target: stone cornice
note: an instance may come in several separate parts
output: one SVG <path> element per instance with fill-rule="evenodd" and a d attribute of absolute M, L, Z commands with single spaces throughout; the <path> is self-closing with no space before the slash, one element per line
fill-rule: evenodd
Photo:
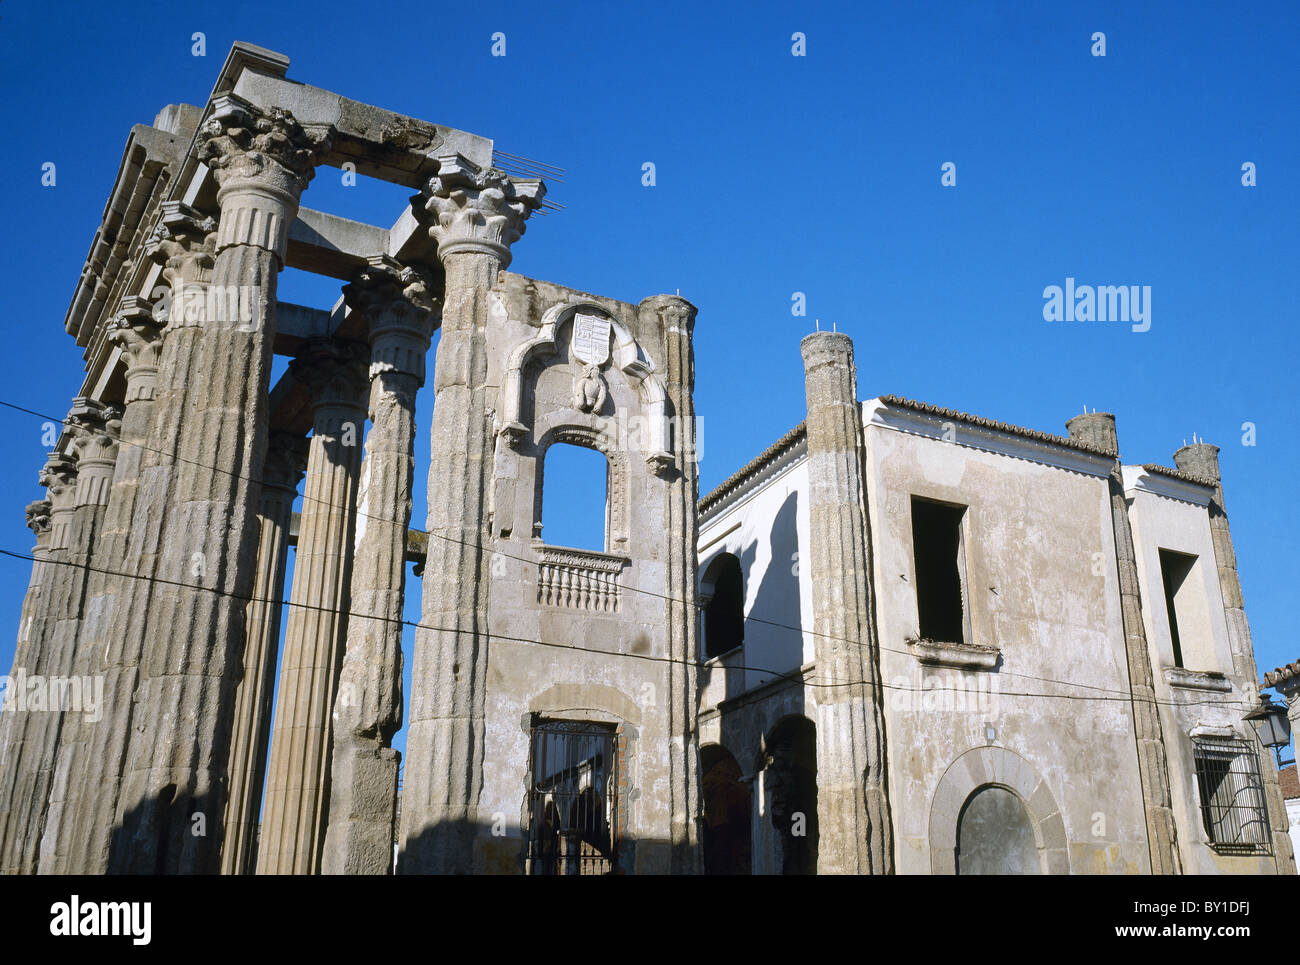
<path fill-rule="evenodd" d="M 617 573 L 631 563 L 630 557 L 567 547 L 552 546 L 535 543 L 534 547 L 539 563 L 569 567 L 574 567 L 612 574 Z"/>
<path fill-rule="evenodd" d="M 995 670 L 1001 655 L 1000 648 L 955 642 L 945 642 L 926 639 L 909 639 L 907 641 L 909 651 L 922 664 L 972 670 Z"/>
<path fill-rule="evenodd" d="M 426 222 L 430 237 L 437 243 L 440 260 L 458 252 L 477 252 L 494 254 L 504 269 L 511 260 L 510 247 L 524 234 L 527 217 L 541 205 L 546 189 L 541 180 L 514 180 L 495 168 L 482 168 L 458 154 L 439 157 L 439 173 L 428 181 L 422 192 L 412 198 L 412 207 L 417 217 Z"/>
<path fill-rule="evenodd" d="M 1180 474 L 1172 471 L 1160 472 L 1153 472 L 1149 467 L 1124 465 L 1122 469 L 1123 484 L 1125 492 L 1144 492 L 1189 503 L 1207 508 L 1214 494 L 1214 488 L 1202 481 L 1185 478 Z"/>
<path fill-rule="evenodd" d="M 1169 687 L 1184 690 L 1194 690 L 1224 693 L 1230 693 L 1233 689 L 1233 684 L 1223 673 L 1212 671 L 1196 671 L 1178 667 L 1167 666 L 1162 669 Z"/>

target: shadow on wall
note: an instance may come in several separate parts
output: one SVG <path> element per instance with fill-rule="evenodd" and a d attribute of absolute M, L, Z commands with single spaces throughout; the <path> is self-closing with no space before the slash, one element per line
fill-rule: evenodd
<path fill-rule="evenodd" d="M 623 837 L 615 842 L 610 860 L 594 860 L 580 834 L 571 841 L 559 840 L 554 852 L 539 853 L 534 861 L 529 855 L 529 828 L 520 828 L 515 818 L 502 822 L 446 822 L 428 827 L 399 846 L 397 869 L 399 875 L 445 874 L 533 875 L 592 875 L 667 874 L 672 866 L 673 846 L 663 839 Z M 540 810 L 535 817 L 534 838 L 546 823 L 547 813 Z"/>
<path fill-rule="evenodd" d="M 748 595 L 752 603 L 746 617 L 746 638 L 754 644 L 746 649 L 753 657 L 746 660 L 746 665 L 778 673 L 795 670 L 804 663 L 802 619 L 799 570 L 808 563 L 800 558 L 797 526 L 798 492 L 790 492 L 774 516 L 768 539 L 770 552 L 769 563 L 756 590 Z M 758 543 L 753 543 L 740 553 L 741 569 L 747 580 L 754 571 Z M 761 681 L 747 674 L 753 685 Z M 770 679 L 771 674 L 763 674 L 762 680 Z"/>

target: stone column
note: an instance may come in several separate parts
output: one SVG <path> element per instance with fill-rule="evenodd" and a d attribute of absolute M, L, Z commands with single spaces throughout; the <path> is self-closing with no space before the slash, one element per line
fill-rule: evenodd
<path fill-rule="evenodd" d="M 101 524 L 117 450 L 121 411 L 92 399 L 77 398 L 65 422 L 71 450 L 77 461 L 76 483 L 71 512 L 59 514 L 55 536 L 64 552 L 42 639 L 41 675 L 45 676 L 50 703 L 43 712 L 30 714 L 11 807 L 12 849 L 6 856 L 5 873 L 33 874 L 37 869 L 40 843 L 63 724 L 68 714 L 56 701 L 52 683 L 57 681 L 68 712 L 82 712 L 82 685 L 77 683 L 75 707 L 71 705 L 75 642 L 83 611 L 91 551 Z"/>
<path fill-rule="evenodd" d="M 1123 628 L 1138 762 L 1152 874 L 1169 875 L 1182 873 L 1176 825 L 1172 807 L 1168 762 L 1154 686 L 1153 672 L 1143 619 L 1140 585 L 1127 501 L 1125 497 L 1114 414 L 1093 412 L 1079 415 L 1065 423 L 1070 438 L 1115 454 L 1116 460 L 1108 480 Z"/>
<path fill-rule="evenodd" d="M 365 424 L 365 364 L 369 354 L 359 345 L 320 338 L 309 340 L 290 367 L 294 377 L 307 386 L 313 397 L 314 417 L 269 762 L 257 866 L 258 874 L 319 874 L 329 804 L 330 719 L 346 637 L 353 541 L 356 527 L 356 499 Z"/>
<path fill-rule="evenodd" d="M 126 387 L 118 450 L 102 526 L 96 537 L 86 589 L 87 602 L 77 638 L 73 674 L 102 680 L 101 699 L 130 702 L 130 697 L 115 692 L 105 656 L 114 603 L 121 590 L 123 568 L 156 387 L 158 358 L 164 321 L 155 318 L 151 305 L 145 299 L 130 295 L 122 300 L 109 340 L 120 347 L 125 366 Z M 101 795 L 101 787 L 88 786 L 85 779 L 92 738 L 96 730 L 108 727 L 114 708 L 100 705 L 93 722 L 81 715 L 71 715 L 64 723 L 42 841 L 39 869 L 42 874 L 62 874 L 82 869 L 86 850 L 78 834 L 86 812 Z"/>
<path fill-rule="evenodd" d="M 400 755 L 390 743 L 402 720 L 402 644 L 406 541 L 412 507 L 416 393 L 425 380 L 425 362 L 435 322 L 433 284 L 427 272 L 400 266 L 380 257 L 343 291 L 350 307 L 368 322 L 370 337 L 370 431 L 367 437 L 358 498 L 358 516 L 351 588 L 352 611 L 333 715 L 333 748 L 329 818 L 322 867 L 325 874 L 388 874 L 392 873 Z"/>
<path fill-rule="evenodd" d="M 13 693 L 6 689 L 4 711 L 0 716 L 0 873 L 16 873 L 22 857 L 24 788 L 33 750 L 29 745 L 39 729 L 44 711 L 32 711 L 25 689 L 30 677 L 47 674 L 52 656 L 50 641 L 64 584 L 69 573 L 68 519 L 74 508 L 77 469 L 75 457 L 56 451 L 51 453 L 39 474 L 39 484 L 48 490 L 47 509 L 43 513 L 39 502 L 29 506 L 29 522 L 37 526 L 39 550 L 24 608 L 23 624 L 10 677 L 15 683 Z"/>
<path fill-rule="evenodd" d="M 884 874 L 893 872 L 892 824 L 888 798 L 886 745 L 879 681 L 879 658 L 875 636 L 870 562 L 871 554 L 865 509 L 862 432 L 852 341 L 843 333 L 816 332 L 802 339 L 807 407 L 810 543 L 817 679 L 825 685 L 818 690 L 817 749 L 818 873 Z"/>
<path fill-rule="evenodd" d="M 272 430 L 265 460 L 258 517 L 260 532 L 254 595 L 246 607 L 246 641 L 243 659 L 243 671 L 237 691 L 231 745 L 222 863 L 222 874 L 252 874 L 255 866 L 258 829 L 270 734 L 272 704 L 278 654 L 292 509 L 308 458 L 308 440 L 289 432 Z"/>
<path fill-rule="evenodd" d="M 138 722 L 133 726 L 118 811 L 120 823 L 109 864 L 111 871 L 143 873 L 213 873 L 219 870 L 231 723 L 244 643 L 244 603 L 253 591 L 258 535 L 256 515 L 268 425 L 268 390 L 275 325 L 276 283 L 299 198 L 313 172 L 313 157 L 328 134 L 307 132 L 283 109 L 260 111 L 231 94 L 214 98 L 199 136 L 199 156 L 215 175 L 220 216 L 211 284 L 197 325 L 189 326 L 191 305 L 186 305 L 186 324 L 167 336 L 194 331 L 176 345 L 170 360 L 185 391 L 184 408 L 168 414 L 176 419 L 177 459 L 172 467 L 143 650 Z"/>
<path fill-rule="evenodd" d="M 667 539 L 665 604 L 670 658 L 668 714 L 670 769 L 671 874 L 701 874 L 698 734 L 696 730 L 698 641 L 696 607 L 692 605 L 697 589 L 698 485 L 695 412 L 693 400 L 694 378 L 693 331 L 697 308 L 679 296 L 659 295 L 641 301 L 639 311 L 655 315 L 655 327 L 663 333 L 664 378 L 670 407 L 673 465 L 658 467 L 658 474 L 665 482 Z"/>
<path fill-rule="evenodd" d="M 403 791 L 401 873 L 467 873 L 472 870 L 482 778 L 486 652 L 486 504 L 493 448 L 488 410 L 487 353 L 488 294 L 510 258 L 510 246 L 524 233 L 527 216 L 539 206 L 545 189 L 540 182 L 514 182 L 497 171 L 481 172 L 459 156 L 440 158 L 440 172 L 413 201 L 414 213 L 427 223 L 446 273 L 442 331 L 435 367 L 431 465 L 429 476 L 428 554 L 423 579 L 423 624 L 416 636 L 406 774 Z"/>
<path fill-rule="evenodd" d="M 1227 517 L 1218 456 L 1219 447 L 1201 441 L 1180 448 L 1173 456 L 1176 466 L 1213 484 L 1214 496 L 1208 508 L 1212 541 L 1226 620 L 1234 673 L 1243 690 L 1244 714 L 1255 708 L 1260 702 L 1257 667 L 1236 564 L 1235 553 Z M 1271 755 L 1261 749 L 1261 766 L 1272 829 L 1274 855 L 1280 874 L 1297 874 L 1294 851 L 1288 830 L 1289 825 L 1278 779 L 1276 765 Z"/>
<path fill-rule="evenodd" d="M 79 775 L 69 775 L 68 803 L 64 808 L 73 845 L 66 852 L 66 868 L 70 873 L 104 874 L 108 866 L 110 841 L 118 824 L 117 810 L 128 745 L 135 726 L 142 654 L 149 628 L 140 616 L 151 611 L 154 574 L 163 537 L 164 513 L 173 482 L 173 467 L 178 457 L 180 422 L 176 417 L 153 418 L 153 413 L 185 412 L 194 340 L 201 334 L 202 299 L 189 296 L 205 291 L 212 274 L 216 221 L 178 202 L 163 202 L 156 224 L 145 243 L 144 254 L 162 266 L 162 278 L 169 286 L 151 311 L 157 325 L 164 326 L 155 361 L 144 343 L 137 346 L 142 364 L 134 377 L 128 374 L 127 404 L 123 427 L 124 441 L 140 440 L 120 448 L 121 472 L 109 497 L 106 552 L 119 538 L 122 545 L 120 564 L 113 567 L 100 597 L 91 603 L 92 616 L 85 627 L 88 648 L 94 653 L 104 676 L 105 716 L 90 732 Z M 147 342 L 150 334 L 146 319 L 128 319 L 128 328 Z M 116 337 L 129 340 L 127 332 L 119 327 Z M 186 314 L 196 301 L 200 310 Z"/>

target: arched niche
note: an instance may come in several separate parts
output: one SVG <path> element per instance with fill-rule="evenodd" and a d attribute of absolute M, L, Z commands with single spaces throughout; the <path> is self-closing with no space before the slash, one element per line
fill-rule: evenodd
<path fill-rule="evenodd" d="M 931 869 L 934 874 L 957 874 L 958 838 L 964 811 L 976 792 L 994 785 L 1010 792 L 1022 803 L 1033 833 L 1034 845 L 1042 874 L 1069 874 L 1069 862 L 1064 822 L 1055 798 L 1047 784 L 1028 761 L 1006 748 L 987 746 L 970 749 L 953 761 L 940 780 L 935 792 L 930 815 L 929 834 Z"/>
<path fill-rule="evenodd" d="M 646 426 L 645 459 L 655 472 L 663 472 L 672 467 L 675 460 L 668 450 L 667 395 L 663 382 L 654 372 L 653 362 L 624 325 L 608 311 L 595 303 L 580 301 L 552 306 L 544 312 L 537 335 L 516 347 L 508 359 L 503 382 L 498 433 L 510 448 L 517 448 L 530 431 L 524 422 L 525 404 L 529 365 L 533 362 L 557 354 L 564 331 L 571 331 L 571 324 L 578 311 L 598 316 L 609 321 L 613 340 L 608 365 L 624 373 L 637 392 Z M 625 418 L 639 413 L 623 413 Z M 583 415 L 574 408 L 573 416 Z"/>

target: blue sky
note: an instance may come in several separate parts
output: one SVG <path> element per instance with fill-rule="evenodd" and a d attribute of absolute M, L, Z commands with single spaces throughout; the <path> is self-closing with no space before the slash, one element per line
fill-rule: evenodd
<path fill-rule="evenodd" d="M 149 122 L 167 102 L 204 102 L 232 40 L 249 40 L 290 56 L 289 77 L 401 112 L 493 137 L 498 147 L 564 167 L 568 176 L 550 194 L 568 208 L 532 224 L 515 249 L 514 271 L 631 301 L 677 289 L 701 308 L 696 328 L 697 408 L 703 420 L 702 489 L 710 488 L 803 417 L 804 399 L 798 341 L 818 317 L 855 337 L 862 398 L 891 392 L 1057 433 L 1085 405 L 1116 412 L 1126 462 L 1165 462 L 1194 432 L 1219 445 L 1240 569 L 1261 672 L 1300 656 L 1293 634 L 1297 578 L 1296 330 L 1298 10 L 1295 4 L 875 4 L 389 5 L 149 4 L 60 8 L 10 0 L 0 13 L 0 109 L 8 136 L 0 160 L 5 222 L 0 251 L 10 272 L 1 303 L 12 337 L 0 362 L 0 399 L 61 416 L 81 383 L 82 356 L 61 325 L 132 124 Z M 1083 284 L 1151 286 L 1152 327 L 1043 321 L 1043 289 L 1071 277 Z M 22 521 L 43 457 L 40 419 L 0 410 L 9 445 L 0 472 L 9 507 L 0 517 L 0 547 L 25 552 L 33 542 Z M 303 203 L 387 226 L 411 192 L 367 181 L 347 189 L 323 169 Z M 0 558 L 0 627 L 16 628 L 29 565 Z M 281 298 L 326 307 L 338 296 L 338 282 L 284 272 Z M 421 524 L 427 433 L 421 436 L 417 525 Z M 10 666 L 14 632 L 0 636 L 0 665 Z M 57 163 L 57 186 L 40 185 L 43 162 Z M 1090 56 L 1093 32 L 1106 32 L 1106 57 Z M 806 294 L 808 317 L 791 316 L 792 293 Z M 957 186 L 940 186 L 942 163 L 956 164 Z M 1241 185 L 1241 165 L 1256 164 L 1258 186 Z M 506 33 L 506 57 L 490 56 L 495 31 Z M 206 57 L 191 55 L 193 32 L 206 33 Z M 806 34 L 806 57 L 791 56 L 793 32 Z M 641 185 L 644 162 L 656 164 L 656 186 Z M 1244 422 L 1256 425 L 1256 446 L 1241 445 Z"/>

